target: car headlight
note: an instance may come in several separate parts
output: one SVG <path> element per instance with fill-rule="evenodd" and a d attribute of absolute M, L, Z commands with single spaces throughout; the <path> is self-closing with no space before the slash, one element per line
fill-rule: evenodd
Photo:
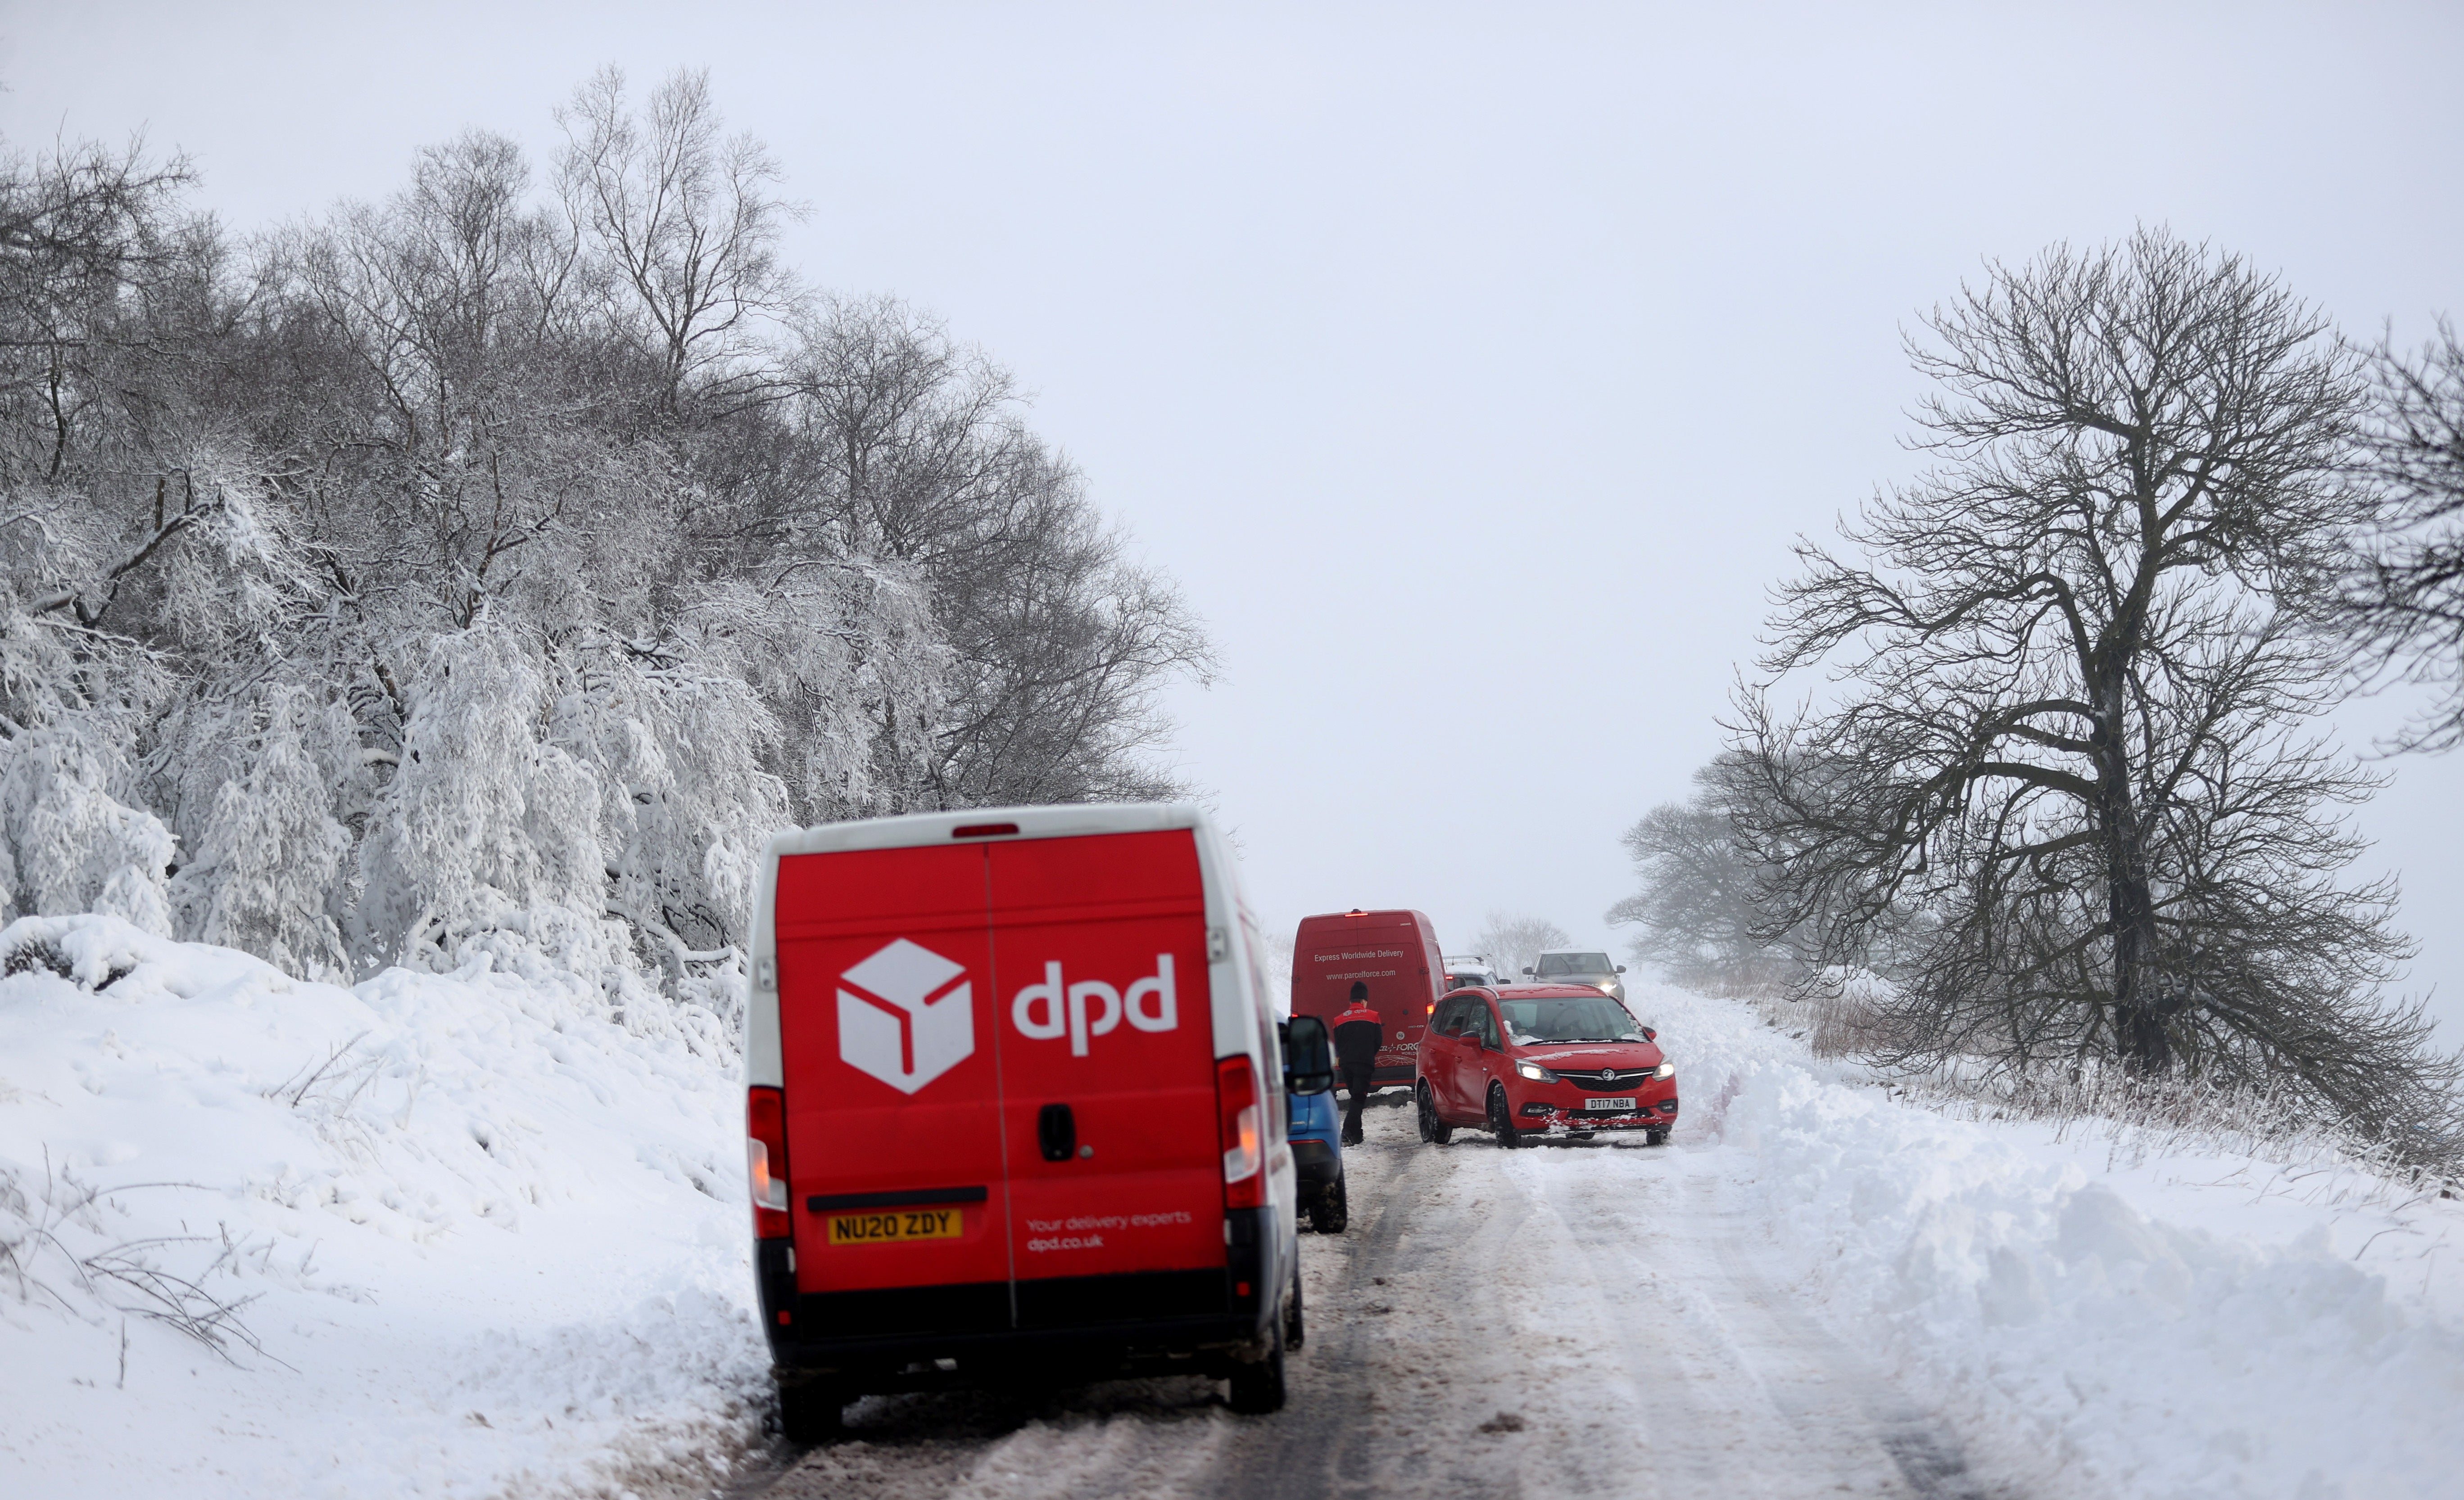
<path fill-rule="evenodd" d="M 1653 1076 L 1660 1079 L 1668 1079 L 1673 1077 L 1676 1070 L 1672 1063 L 1663 1061 L 1654 1071 Z"/>
<path fill-rule="evenodd" d="M 1541 1083 L 1554 1083 L 1559 1081 L 1559 1075 L 1554 1071 L 1535 1062 L 1528 1060 L 1517 1060 L 1516 1067 L 1518 1073 L 1527 1078 Z"/>

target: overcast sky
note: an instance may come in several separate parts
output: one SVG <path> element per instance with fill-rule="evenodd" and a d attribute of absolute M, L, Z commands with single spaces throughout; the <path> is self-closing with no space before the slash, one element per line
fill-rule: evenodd
<path fill-rule="evenodd" d="M 393 190 L 417 148 L 475 124 L 551 149 L 550 107 L 610 60 L 645 90 L 673 67 L 708 67 L 730 121 L 767 140 L 811 210 L 789 254 L 818 286 L 904 296 L 1013 367 L 1037 396 L 1032 417 L 1212 624 L 1224 678 L 1175 696 L 1179 764 L 1240 834 L 1253 898 L 1278 925 L 1351 904 L 1420 906 L 1460 947 L 1490 908 L 1548 915 L 1591 943 L 1617 941 L 1600 914 L 1631 885 L 1617 835 L 1716 750 L 1724 701 L 1798 532 L 1824 533 L 1879 484 L 1910 474 L 1903 329 L 1984 264 L 2162 223 L 2274 269 L 2354 333 L 2417 341 L 2441 309 L 2464 314 L 2463 11 L 2451 5 L 1989 7 L 1653 7 L 824 5 L 34 5 L 0 3 L 0 128 L 13 144 L 133 131 L 195 156 L 207 204 L 244 230 Z M 2425 950 L 2412 978 L 2464 1031 L 2464 755 L 2394 761 L 2397 783 L 2362 816 Z M 2400 715 L 2383 699 L 2343 716 L 2357 746 Z"/>

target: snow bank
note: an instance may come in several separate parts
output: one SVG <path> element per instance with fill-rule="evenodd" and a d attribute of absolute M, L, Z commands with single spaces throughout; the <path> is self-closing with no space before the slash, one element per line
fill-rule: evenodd
<path fill-rule="evenodd" d="M 2026 1122 L 1964 1122 L 1897 1102 L 1851 1067 L 1822 1062 L 1734 1004 L 1663 989 L 1636 997 L 1682 1069 L 1689 1133 L 1718 1139 L 1734 1190 L 1762 1215 L 1780 1252 L 1841 1333 L 1886 1359 L 1908 1391 L 1959 1429 L 1977 1467 L 2035 1496 L 2269 1497 L 2314 1500 L 2454 1495 L 2464 1466 L 2464 1203 L 2417 1198 L 2359 1172 L 2300 1172 L 2231 1156 L 2139 1158 Z"/>
<path fill-rule="evenodd" d="M 692 1489 L 755 1436 L 766 1360 L 748 1306 L 738 1094 L 731 1063 L 608 1023 L 594 992 L 489 972 L 484 959 L 449 977 L 390 971 L 353 989 L 296 982 L 237 951 L 161 940 L 115 917 L 22 918 L 0 933 L 0 1491 L 16 1497 L 155 1492 L 185 1496 L 612 1494 Z"/>

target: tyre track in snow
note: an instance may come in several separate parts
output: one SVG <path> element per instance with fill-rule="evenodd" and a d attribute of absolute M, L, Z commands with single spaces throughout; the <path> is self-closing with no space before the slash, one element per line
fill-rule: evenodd
<path fill-rule="evenodd" d="M 1489 1383 L 1469 1379 L 1464 1343 L 1480 1335 L 1473 1310 L 1463 1305 L 1509 1246 L 1514 1230 L 1506 1215 L 1480 1216 L 1481 1197 L 1467 1188 L 1456 1149 L 1433 1150 L 1419 1141 L 1409 1109 L 1370 1111 L 1367 1144 L 1346 1150 L 1353 1224 L 1341 1238 L 1303 1237 L 1309 1331 L 1306 1356 L 1288 1365 L 1290 1401 L 1278 1419 L 1250 1424 L 1228 1442 L 1201 1494 L 1231 1500 L 1306 1500 L 1318 1496 L 1498 1492 L 1508 1483 L 1495 1434 L 1478 1430 L 1501 1411 Z"/>
<path fill-rule="evenodd" d="M 1353 1222 L 1344 1237 L 1301 1236 L 1309 1337 L 1289 1365 L 1290 1405 L 1273 1419 L 1238 1419 L 1223 1409 L 1214 1382 L 1167 1379 L 1045 1392 L 874 1397 L 850 1410 L 851 1439 L 807 1451 L 759 1492 L 770 1497 L 1183 1496 L 1218 1500 L 1352 1500 L 1388 1496 L 1600 1496 L 1643 1493 L 1983 1500 L 1954 1445 L 1851 1347 L 1803 1309 L 1770 1270 L 1759 1227 L 1722 1202 L 1723 1147 L 1574 1144 L 1508 1152 L 1467 1131 L 1443 1150 L 1419 1143 L 1408 1109 L 1370 1110 L 1368 1144 L 1346 1154 Z"/>
<path fill-rule="evenodd" d="M 1756 1227 L 1720 1205 L 1719 1150 L 1570 1143 L 1505 1153 L 1480 1134 L 1433 1150 L 1411 1136 L 1409 1115 L 1397 1111 L 1364 1154 L 1383 1177 L 1380 1212 L 1367 1233 L 1311 1285 L 1311 1343 L 1283 1418 L 1251 1425 L 1225 1445 L 1205 1493 L 1232 1500 L 1407 1495 L 1622 1495 L 1644 1491 L 1783 1497 L 1849 1495 L 1982 1500 L 1954 1443 L 1895 1394 L 1881 1375 L 1791 1298 L 1765 1267 Z M 1350 1309 L 1331 1308 L 1325 1292 L 1349 1293 Z"/>
<path fill-rule="evenodd" d="M 1590 1252 L 1598 1298 L 1617 1328 L 1649 1328 L 1649 1335 L 1622 1340 L 1619 1352 L 1644 1403 L 1655 1474 L 1685 1492 L 1910 1496 L 1920 1500 L 1985 1500 L 1955 1442 L 1898 1395 L 1881 1371 L 1806 1312 L 1767 1268 L 1750 1223 L 1720 1205 L 1717 1179 L 1695 1169 L 1702 1158 L 1674 1149 L 1638 1172 L 1621 1161 L 1602 1163 L 1602 1181 L 1555 1173 L 1543 1188 L 1551 1216 L 1569 1240 Z M 1638 1212 L 1620 1179 L 1664 1165 L 1651 1185 L 1665 1189 L 1665 1202 Z"/>

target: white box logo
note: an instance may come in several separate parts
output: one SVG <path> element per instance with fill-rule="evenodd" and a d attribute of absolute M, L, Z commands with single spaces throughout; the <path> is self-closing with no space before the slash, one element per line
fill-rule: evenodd
<path fill-rule="evenodd" d="M 837 1001 L 842 1060 L 910 1095 L 973 1053 L 971 985 L 964 981 L 964 966 L 901 938 L 844 972 Z"/>

